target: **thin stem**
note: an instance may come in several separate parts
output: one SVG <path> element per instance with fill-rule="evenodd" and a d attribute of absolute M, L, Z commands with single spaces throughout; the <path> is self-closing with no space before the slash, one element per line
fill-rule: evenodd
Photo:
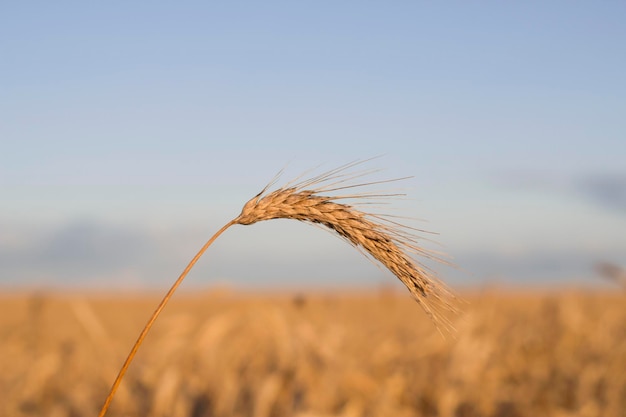
<path fill-rule="evenodd" d="M 227 229 L 238 222 L 236 218 L 225 225 L 210 238 L 190 262 L 163 298 L 143 329 L 132 348 L 118 374 L 102 407 L 98 417 L 104 417 L 117 390 L 128 368 L 140 346 L 157 318 L 167 303 L 186 276 L 195 264 L 213 242 Z"/>

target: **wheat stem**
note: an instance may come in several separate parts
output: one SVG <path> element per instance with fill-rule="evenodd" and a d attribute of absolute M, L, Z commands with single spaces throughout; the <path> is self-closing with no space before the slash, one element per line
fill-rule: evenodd
<path fill-rule="evenodd" d="M 144 339 L 165 306 L 191 269 L 213 242 L 227 229 L 237 222 L 233 220 L 225 225 L 209 239 L 190 262 L 163 298 L 149 319 L 132 348 L 118 374 L 102 407 L 98 417 L 103 417 L 106 413 L 115 394 L 128 368 Z"/>

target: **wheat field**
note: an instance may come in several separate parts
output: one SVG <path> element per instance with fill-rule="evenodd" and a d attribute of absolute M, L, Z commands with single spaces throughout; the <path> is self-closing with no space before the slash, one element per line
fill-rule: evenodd
<path fill-rule="evenodd" d="M 443 337 L 416 303 L 403 292 L 386 290 L 358 293 L 249 294 L 227 290 L 178 295 L 167 308 L 141 348 L 109 411 L 110 416 L 172 416 L 177 417 L 230 416 L 275 417 L 372 416 L 453 416 L 457 417 L 586 416 L 625 417 L 626 407 L 626 296 L 622 293 L 572 291 L 519 293 L 495 290 L 465 294 L 464 312 L 453 320 L 457 333 Z M 0 416 L 95 416 L 129 348 L 156 303 L 159 295 L 4 294 L 0 297 Z"/>

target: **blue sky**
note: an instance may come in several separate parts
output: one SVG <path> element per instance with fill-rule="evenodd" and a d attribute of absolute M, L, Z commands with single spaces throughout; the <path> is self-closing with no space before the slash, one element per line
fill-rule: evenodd
<path fill-rule="evenodd" d="M 465 2 L 269 2 L 196 2 L 18 3 L 0 5 L 0 284 L 12 286 L 138 287 L 167 284 L 184 266 L 197 248 L 287 163 L 286 180 L 319 163 L 328 169 L 352 160 L 384 155 L 369 165 L 385 169 L 377 178 L 414 176 L 402 184 L 410 199 L 398 203 L 403 214 L 422 219 L 417 226 L 440 233 L 434 238 L 462 270 L 435 267 L 443 277 L 460 285 L 502 280 L 518 284 L 594 282 L 593 263 L 603 260 L 626 265 L 626 104 L 625 5 L 618 2 L 533 2 L 472 4 Z M 331 285 L 345 282 L 377 285 L 389 278 L 337 238 L 305 225 L 274 222 L 229 230 L 193 273 L 196 285 L 222 281 L 234 285 Z"/>

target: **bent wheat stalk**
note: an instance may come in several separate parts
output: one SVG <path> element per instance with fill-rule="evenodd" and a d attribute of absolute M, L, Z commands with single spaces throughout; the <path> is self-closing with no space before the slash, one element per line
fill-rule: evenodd
<path fill-rule="evenodd" d="M 271 192 L 267 191 L 275 182 L 277 177 L 259 193 L 245 204 L 239 216 L 227 223 L 211 237 L 190 262 L 161 301 L 137 339 L 112 386 L 99 415 L 103 417 L 108 409 L 116 391 L 139 347 L 158 316 L 190 270 L 213 242 L 229 227 L 236 224 L 249 225 L 262 221 L 274 219 L 292 219 L 322 226 L 337 234 L 366 255 L 379 262 L 401 280 L 424 310 L 437 324 L 442 324 L 447 328 L 451 327 L 445 316 L 438 314 L 443 310 L 455 311 L 450 301 L 453 297 L 444 285 L 408 254 L 412 253 L 443 261 L 419 246 L 414 232 L 419 231 L 395 221 L 392 216 L 368 213 L 357 209 L 358 203 L 348 204 L 339 201 L 354 199 L 366 204 L 369 200 L 396 196 L 400 194 L 357 193 L 342 195 L 332 194 L 339 191 L 384 183 L 389 181 L 354 183 L 356 179 L 372 173 L 374 171 L 351 172 L 350 169 L 366 161 L 356 161 L 298 183 L 291 182 Z"/>

